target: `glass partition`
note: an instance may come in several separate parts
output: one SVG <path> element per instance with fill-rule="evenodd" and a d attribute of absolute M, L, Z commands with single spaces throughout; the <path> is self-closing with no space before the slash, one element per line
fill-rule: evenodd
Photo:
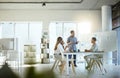
<path fill-rule="evenodd" d="M 84 36 L 82 33 L 79 39 L 81 43 L 80 47 L 81 45 L 80 49 L 83 50 L 86 48 L 88 48 L 86 49 L 90 48 L 91 44 L 91 42 L 90 42 L 92 37 L 96 37 L 98 46 L 99 47 L 99 51 L 103 51 L 107 52 L 112 51 L 116 51 L 117 49 L 117 35 L 115 31 L 112 31 L 108 32 L 101 32 L 88 34 L 84 34 Z"/>

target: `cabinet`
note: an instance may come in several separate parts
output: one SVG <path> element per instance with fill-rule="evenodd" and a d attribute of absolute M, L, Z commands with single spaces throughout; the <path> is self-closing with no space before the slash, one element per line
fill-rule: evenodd
<path fill-rule="evenodd" d="M 113 6 L 112 9 L 112 21 L 113 29 L 120 26 L 120 2 L 119 2 Z"/>
<path fill-rule="evenodd" d="M 50 60 L 49 55 L 50 57 L 49 52 L 50 52 L 49 49 L 49 42 L 48 35 L 44 33 L 41 39 L 41 63 L 50 63 Z"/>
<path fill-rule="evenodd" d="M 24 45 L 24 64 L 35 64 L 36 62 L 36 45 Z"/>

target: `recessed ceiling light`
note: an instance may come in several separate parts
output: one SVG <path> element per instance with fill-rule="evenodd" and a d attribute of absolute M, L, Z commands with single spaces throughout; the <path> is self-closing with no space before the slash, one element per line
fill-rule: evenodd
<path fill-rule="evenodd" d="M 42 2 L 42 6 L 46 6 L 46 5 L 45 1 L 43 4 Z"/>

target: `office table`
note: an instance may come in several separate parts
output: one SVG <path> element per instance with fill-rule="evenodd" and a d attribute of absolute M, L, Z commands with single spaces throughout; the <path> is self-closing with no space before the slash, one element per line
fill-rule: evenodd
<path fill-rule="evenodd" d="M 73 58 L 73 55 L 78 55 L 82 54 L 86 55 L 95 54 L 102 54 L 103 56 L 104 52 L 103 51 L 95 52 L 86 52 L 82 51 L 84 52 L 73 52 L 75 53 L 71 52 L 66 52 L 62 54 L 66 55 L 66 71 L 68 76 L 69 74 L 69 55 L 72 55 Z"/>

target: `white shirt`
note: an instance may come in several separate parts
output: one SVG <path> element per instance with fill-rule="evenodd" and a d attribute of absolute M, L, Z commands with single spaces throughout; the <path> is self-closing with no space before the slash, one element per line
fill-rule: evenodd
<path fill-rule="evenodd" d="M 62 44 L 59 43 L 56 50 L 54 51 L 58 53 L 63 53 L 64 52 L 64 48 L 63 48 Z"/>
<path fill-rule="evenodd" d="M 90 50 L 94 52 L 98 51 L 98 47 L 97 44 L 93 44 L 95 45 L 92 45 Z"/>
<path fill-rule="evenodd" d="M 97 44 L 95 44 L 91 46 L 90 50 L 93 52 L 97 52 L 98 51 L 98 47 Z M 90 54 L 92 55 L 87 55 L 88 58 L 94 58 L 103 57 L 99 54 Z"/>
<path fill-rule="evenodd" d="M 55 49 L 55 54 L 60 54 L 60 52 L 62 57 L 60 58 L 64 58 L 63 51 L 64 53 L 64 49 L 62 45 L 62 44 L 59 43 L 56 50 Z"/>

